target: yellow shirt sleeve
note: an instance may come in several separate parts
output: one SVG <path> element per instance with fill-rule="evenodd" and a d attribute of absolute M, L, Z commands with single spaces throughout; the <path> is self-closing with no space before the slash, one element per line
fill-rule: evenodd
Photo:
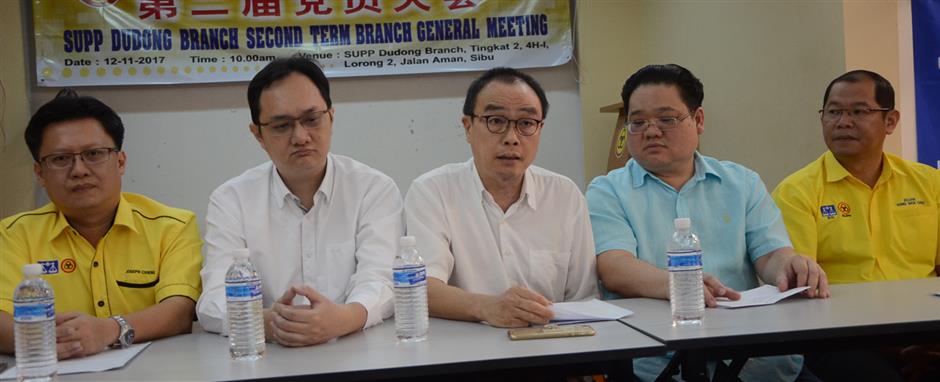
<path fill-rule="evenodd" d="M 160 267 L 159 282 L 156 287 L 155 298 L 157 303 L 172 296 L 184 296 L 197 301 L 201 293 L 201 282 L 200 271 L 202 264 L 202 243 L 195 217 L 191 215 L 180 231 L 168 238 L 169 242 L 163 255 Z"/>
<path fill-rule="evenodd" d="M 779 184 L 772 194 L 773 199 L 781 211 L 786 227 L 795 250 L 816 260 L 817 256 L 817 217 L 812 197 L 795 185 L 785 181 Z"/>
<path fill-rule="evenodd" d="M 29 262 L 29 255 L 22 246 L 16 239 L 11 232 L 6 229 L 7 221 L 2 221 L 0 228 L 0 271 L 0 303 L 0 310 L 8 313 L 13 314 L 13 293 L 15 288 L 22 279 L 22 267 Z"/>

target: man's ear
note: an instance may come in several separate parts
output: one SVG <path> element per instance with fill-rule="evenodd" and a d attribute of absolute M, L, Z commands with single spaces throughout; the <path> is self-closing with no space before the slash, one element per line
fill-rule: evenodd
<path fill-rule="evenodd" d="M 695 124 L 698 135 L 702 135 L 704 132 L 704 109 L 700 106 L 693 114 Z"/>
<path fill-rule="evenodd" d="M 465 130 L 465 137 L 468 143 L 469 143 L 470 137 L 470 129 L 472 125 L 472 119 L 473 117 L 465 115 L 461 118 L 461 121 Z"/>
<path fill-rule="evenodd" d="M 46 184 L 46 182 L 44 178 L 43 168 L 39 162 L 34 162 L 34 171 L 37 181 L 41 186 L 45 188 Z"/>
<path fill-rule="evenodd" d="M 265 144 L 264 141 L 260 127 L 253 123 L 249 123 L 249 129 L 253 136 L 262 148 L 263 149 L 265 148 Z"/>
<path fill-rule="evenodd" d="M 127 158 L 126 154 L 123 150 L 116 153 L 118 161 L 118 167 L 119 173 L 120 175 L 124 175 L 125 170 L 126 166 L 126 162 Z"/>
<path fill-rule="evenodd" d="M 895 110 L 891 110 L 886 113 L 885 118 L 885 125 L 886 135 L 891 135 L 896 128 L 898 124 L 900 119 L 900 115 L 899 111 Z"/>

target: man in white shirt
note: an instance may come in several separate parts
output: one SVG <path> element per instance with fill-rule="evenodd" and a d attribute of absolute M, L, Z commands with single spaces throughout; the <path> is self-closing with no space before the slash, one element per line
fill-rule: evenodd
<path fill-rule="evenodd" d="M 265 333 L 266 339 L 287 346 L 302 346 L 319 344 L 378 323 L 392 314 L 391 269 L 398 237 L 403 233 L 401 194 L 393 181 L 382 173 L 350 158 L 329 153 L 334 111 L 331 104 L 328 81 L 317 64 L 298 55 L 272 61 L 254 77 L 247 88 L 252 121 L 249 129 L 271 160 L 227 181 L 211 194 L 207 213 L 206 262 L 201 273 L 204 291 L 196 307 L 200 322 L 206 330 L 226 334 L 225 273 L 234 260 L 232 250 L 246 247 L 262 281 Z"/>
<path fill-rule="evenodd" d="M 494 68 L 471 83 L 465 100 L 462 122 L 474 157 L 466 162 L 445 165 L 420 176 L 410 187 L 404 204 L 409 235 L 416 236 L 419 252 L 427 262 L 429 309 L 431 316 L 470 321 L 483 321 L 493 326 L 514 327 L 548 323 L 552 317 L 551 302 L 588 299 L 597 296 L 594 246 L 585 200 L 576 185 L 565 176 L 531 165 L 535 158 L 548 102 L 541 86 L 526 74 L 510 68 Z"/>

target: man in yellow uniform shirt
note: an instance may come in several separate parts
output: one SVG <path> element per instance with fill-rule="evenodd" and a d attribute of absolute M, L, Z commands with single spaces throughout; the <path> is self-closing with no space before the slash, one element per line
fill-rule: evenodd
<path fill-rule="evenodd" d="M 51 284 L 55 295 L 57 350 L 59 359 L 95 354 L 113 346 L 126 347 L 135 341 L 145 341 L 190 331 L 196 300 L 200 294 L 201 241 L 193 212 L 168 207 L 142 195 L 121 192 L 121 177 L 125 171 L 126 155 L 121 149 L 125 129 L 119 117 L 109 106 L 92 97 L 80 97 L 71 90 L 63 90 L 56 98 L 42 106 L 31 119 L 25 133 L 26 140 L 35 161 L 34 169 L 39 183 L 45 188 L 51 202 L 43 207 L 0 220 L 0 313 L 0 353 L 14 352 L 13 315 L 13 291 L 22 279 L 21 268 L 27 263 L 40 263 L 43 268 L 43 278 Z"/>
<path fill-rule="evenodd" d="M 816 160 L 785 179 L 774 191 L 773 196 L 781 211 L 795 250 L 816 259 L 825 271 L 831 284 L 937 277 L 940 267 L 940 225 L 938 221 L 940 203 L 940 171 L 925 165 L 905 160 L 883 151 L 884 140 L 897 126 L 901 114 L 894 108 L 894 88 L 878 73 L 857 69 L 834 79 L 826 89 L 821 116 L 823 136 L 829 150 Z M 871 370 L 880 362 L 880 356 L 856 355 L 830 363 L 843 365 L 835 377 L 898 381 L 897 362 L 880 372 Z M 826 372 L 810 363 L 812 371 L 827 381 Z M 932 355 L 940 362 L 940 352 Z"/>

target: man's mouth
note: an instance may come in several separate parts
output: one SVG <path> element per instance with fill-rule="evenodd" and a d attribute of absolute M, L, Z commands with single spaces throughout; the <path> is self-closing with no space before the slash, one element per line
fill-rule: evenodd
<path fill-rule="evenodd" d="M 508 153 L 506 154 L 501 154 L 497 156 L 498 159 L 503 160 L 520 160 L 522 159 L 521 155 L 512 153 Z"/>
<path fill-rule="evenodd" d="M 73 192 L 81 192 L 89 190 L 96 187 L 92 184 L 82 184 L 80 185 L 74 186 L 69 189 Z"/>
<path fill-rule="evenodd" d="M 297 150 L 291 153 L 292 156 L 307 156 L 314 155 L 315 151 L 316 150 L 308 149 L 300 149 L 302 150 Z"/>
<path fill-rule="evenodd" d="M 857 138 L 852 136 L 838 136 L 831 138 L 835 141 L 842 141 L 857 140 Z"/>

